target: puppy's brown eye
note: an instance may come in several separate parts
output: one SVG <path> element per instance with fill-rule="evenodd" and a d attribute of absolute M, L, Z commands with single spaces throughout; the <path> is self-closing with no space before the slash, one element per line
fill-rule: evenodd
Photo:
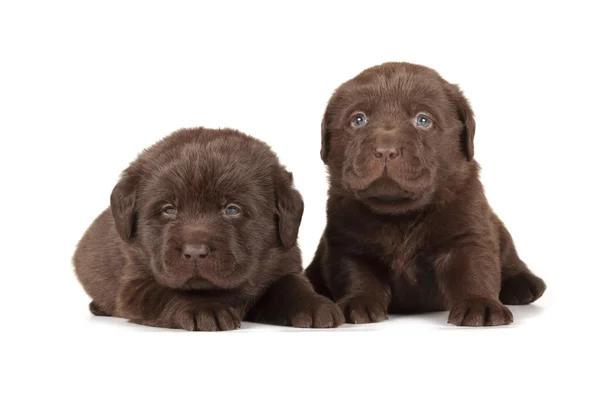
<path fill-rule="evenodd" d="M 224 211 L 225 215 L 230 216 L 235 216 L 240 214 L 241 213 L 241 209 L 238 206 L 234 205 L 231 204 L 226 207 Z"/>
<path fill-rule="evenodd" d="M 361 127 L 367 124 L 367 118 L 365 114 L 363 113 L 358 113 L 354 115 L 353 115 L 351 119 L 351 123 L 353 127 Z"/>
<path fill-rule="evenodd" d="M 163 215 L 172 216 L 176 214 L 176 209 L 172 206 L 168 205 L 170 206 L 165 206 L 162 210 Z"/>
<path fill-rule="evenodd" d="M 421 114 L 417 115 L 415 122 L 418 127 L 426 128 L 431 126 L 432 122 L 430 118 L 425 115 Z"/>

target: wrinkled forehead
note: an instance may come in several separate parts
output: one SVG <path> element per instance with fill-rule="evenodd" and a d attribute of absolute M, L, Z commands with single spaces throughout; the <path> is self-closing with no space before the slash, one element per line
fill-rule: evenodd
<path fill-rule="evenodd" d="M 236 201 L 253 204 L 257 206 L 267 205 L 272 194 L 272 185 L 268 167 L 261 167 L 260 162 L 253 162 L 241 153 L 236 156 L 223 152 L 211 152 L 207 151 L 200 153 L 185 153 L 149 174 L 144 185 L 144 191 L 151 197 L 172 198 L 182 202 L 195 202 L 200 201 L 220 206 L 225 201 Z"/>
<path fill-rule="evenodd" d="M 397 112 L 398 110 L 413 111 L 422 110 L 431 112 L 435 109 L 442 111 L 451 107 L 446 90 L 447 83 L 435 72 L 429 69 L 417 70 L 402 68 L 388 68 L 384 69 L 367 70 L 340 86 L 334 99 L 333 108 L 340 111 L 350 108 L 372 112 L 376 110 L 380 112 Z"/>

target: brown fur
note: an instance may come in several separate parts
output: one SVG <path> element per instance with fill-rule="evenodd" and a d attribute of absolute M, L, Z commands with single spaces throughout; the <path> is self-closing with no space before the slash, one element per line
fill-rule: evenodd
<path fill-rule="evenodd" d="M 377 322 L 386 318 L 389 312 L 398 313 L 450 310 L 449 322 L 457 325 L 474 326 L 510 324 L 513 320 L 510 310 L 504 304 L 527 304 L 539 298 L 545 290 L 545 283 L 530 272 L 518 256 L 509 232 L 488 205 L 479 176 L 479 167 L 474 158 L 475 120 L 469 103 L 456 85 L 449 84 L 432 69 L 406 63 L 386 63 L 366 70 L 337 89 L 330 100 L 323 119 L 321 156 L 329 171 L 330 185 L 327 207 L 327 225 L 314 259 L 306 272 L 317 291 L 336 300 L 342 309 L 348 322 L 359 323 Z M 417 125 L 417 115 L 425 115 L 432 123 L 427 127 Z M 366 124 L 355 126 L 364 119 L 359 114 L 366 116 Z"/>
<path fill-rule="evenodd" d="M 291 173 L 287 172 L 266 144 L 236 131 L 196 128 L 177 131 L 143 152 L 123 173 L 111 196 L 111 206 L 100 215 L 81 239 L 73 259 L 77 275 L 86 292 L 91 296 L 90 311 L 96 315 L 124 317 L 136 323 L 153 326 L 191 330 L 230 330 L 239 327 L 241 319 L 300 327 L 335 327 L 343 322 L 343 314 L 330 300 L 316 294 L 302 273 L 301 256 L 296 240 L 303 211 L 303 200 L 293 185 Z M 229 215 L 224 211 L 230 203 L 242 211 L 236 215 Z"/>

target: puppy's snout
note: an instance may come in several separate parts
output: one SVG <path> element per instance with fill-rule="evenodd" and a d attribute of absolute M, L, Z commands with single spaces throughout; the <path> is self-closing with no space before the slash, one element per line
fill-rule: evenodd
<path fill-rule="evenodd" d="M 191 261 L 199 261 L 205 258 L 209 254 L 211 250 L 208 244 L 204 243 L 197 243 L 195 244 L 188 244 L 184 245 L 183 250 L 183 255 L 186 260 Z"/>

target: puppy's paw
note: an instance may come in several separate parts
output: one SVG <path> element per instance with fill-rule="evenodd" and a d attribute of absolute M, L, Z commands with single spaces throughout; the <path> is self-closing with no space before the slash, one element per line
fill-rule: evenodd
<path fill-rule="evenodd" d="M 188 304 L 190 305 L 180 307 L 169 312 L 160 319 L 157 325 L 170 328 L 177 328 L 192 331 L 225 331 L 240 328 L 241 324 L 240 319 L 235 310 L 228 306 L 219 304 L 204 304 L 198 305 Z"/>
<path fill-rule="evenodd" d="M 501 304 L 498 300 L 492 299 L 476 298 L 478 299 L 470 299 L 461 301 L 453 306 L 450 311 L 448 323 L 454 324 L 458 326 L 469 326 L 473 327 L 506 325 L 513 322 L 513 316 L 510 310 L 505 306 Z"/>
<path fill-rule="evenodd" d="M 289 314 L 288 321 L 284 323 L 293 327 L 306 328 L 330 328 L 337 327 L 344 323 L 344 318 L 339 308 L 327 298 L 320 296 L 316 296 L 311 300 L 307 300 L 296 306 Z"/>
<path fill-rule="evenodd" d="M 371 298 L 363 296 L 341 298 L 337 303 L 345 317 L 346 323 L 351 323 L 358 324 L 379 322 L 387 319 L 387 309 L 379 302 Z"/>
<path fill-rule="evenodd" d="M 92 314 L 98 316 L 110 316 L 110 314 L 106 312 L 94 301 L 91 301 L 89 305 L 89 309 Z"/>
<path fill-rule="evenodd" d="M 529 272 L 524 272 L 511 277 L 502 282 L 500 294 L 500 299 L 502 303 L 510 305 L 524 305 L 533 302 L 542 296 L 546 288 L 546 286 L 543 280 Z"/>

